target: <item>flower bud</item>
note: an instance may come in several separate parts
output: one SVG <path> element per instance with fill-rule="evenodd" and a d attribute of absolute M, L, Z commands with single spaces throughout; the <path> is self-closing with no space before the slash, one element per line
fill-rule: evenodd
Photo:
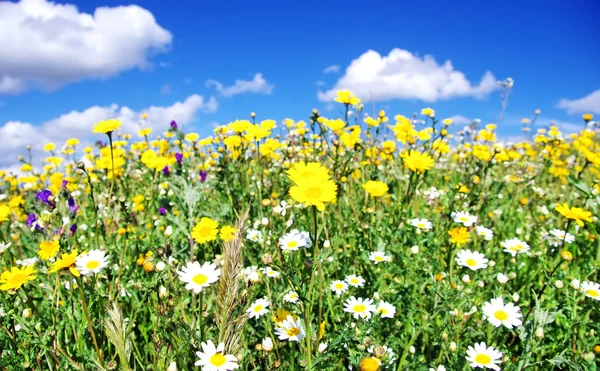
<path fill-rule="evenodd" d="M 576 279 L 573 279 L 570 284 L 571 287 L 576 290 L 579 290 L 580 286 L 580 280 Z"/>
<path fill-rule="evenodd" d="M 172 225 L 171 227 L 170 225 L 165 228 L 164 234 L 166 237 L 170 237 L 171 236 L 173 232 L 172 229 Z"/>
<path fill-rule="evenodd" d="M 268 352 L 272 351 L 273 349 L 273 342 L 271 338 L 269 337 L 262 339 L 262 347 L 263 351 Z"/>
<path fill-rule="evenodd" d="M 450 351 L 454 352 L 455 350 L 456 352 L 457 346 L 457 345 L 453 340 L 450 344 L 450 348 L 449 346 Z"/>
<path fill-rule="evenodd" d="M 539 327 L 535 330 L 535 336 L 540 339 L 544 337 L 544 333 L 543 328 Z"/>
<path fill-rule="evenodd" d="M 31 317 L 32 316 L 32 312 L 30 308 L 25 308 L 22 313 L 22 317 L 26 319 Z"/>
<path fill-rule="evenodd" d="M 167 370 L 168 371 L 177 371 L 177 366 L 176 362 L 171 362 L 168 367 Z"/>

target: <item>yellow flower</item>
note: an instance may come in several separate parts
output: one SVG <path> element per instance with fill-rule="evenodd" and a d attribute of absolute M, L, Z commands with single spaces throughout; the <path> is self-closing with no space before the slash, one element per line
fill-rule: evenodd
<path fill-rule="evenodd" d="M 403 158 L 404 167 L 414 172 L 421 173 L 428 170 L 432 168 L 434 164 L 434 160 L 429 154 L 425 153 L 421 153 L 412 149 L 410 152 L 405 152 L 401 154 L 402 160 Z"/>
<path fill-rule="evenodd" d="M 79 271 L 75 267 L 75 262 L 78 255 L 78 249 L 74 249 L 69 253 L 63 253 L 61 257 L 53 263 L 47 273 L 54 273 L 61 270 L 68 269 L 74 276 L 79 277 L 80 275 Z"/>
<path fill-rule="evenodd" d="M 48 143 L 43 147 L 44 151 L 51 151 L 55 149 L 55 144 L 53 143 Z"/>
<path fill-rule="evenodd" d="M 114 119 L 110 119 L 105 121 L 101 121 L 98 123 L 94 124 L 93 131 L 93 133 L 102 133 L 109 134 L 118 129 L 122 126 L 122 122 L 120 120 Z"/>
<path fill-rule="evenodd" d="M 9 207 L 5 205 L 0 205 L 0 222 L 4 221 L 9 220 L 8 217 L 9 216 L 11 211 Z"/>
<path fill-rule="evenodd" d="M 5 291 L 18 289 L 27 282 L 32 280 L 36 278 L 36 271 L 33 265 L 30 265 L 22 268 L 12 267 L 10 271 L 4 271 L 0 276 L 0 290 Z"/>
<path fill-rule="evenodd" d="M 585 114 L 583 114 L 582 117 L 585 122 L 588 122 L 592 120 L 594 116 L 592 115 L 594 114 L 587 113 Z"/>
<path fill-rule="evenodd" d="M 203 217 L 197 225 L 192 229 L 191 234 L 192 238 L 198 243 L 204 244 L 204 243 L 215 240 L 217 236 L 218 232 L 218 223 L 215 221 L 207 217 Z"/>
<path fill-rule="evenodd" d="M 335 202 L 336 196 L 337 186 L 329 177 L 327 169 L 318 163 L 297 163 L 288 172 L 288 176 L 296 185 L 291 187 L 289 193 L 294 200 L 301 203 L 305 203 L 306 206 L 316 206 L 319 211 L 323 211 L 325 207 L 324 203 Z"/>
<path fill-rule="evenodd" d="M 388 186 L 386 183 L 378 181 L 368 181 L 361 186 L 368 192 L 371 197 L 380 197 L 385 195 L 388 191 Z"/>
<path fill-rule="evenodd" d="M 421 110 L 421 115 L 423 115 L 428 116 L 432 118 L 435 117 L 435 110 L 434 110 L 431 108 L 425 108 Z"/>
<path fill-rule="evenodd" d="M 58 252 L 60 247 L 59 241 L 58 239 L 54 239 L 51 241 L 44 241 L 40 243 L 39 247 L 38 256 L 43 260 L 49 260 L 49 259 L 54 257 Z"/>
<path fill-rule="evenodd" d="M 555 207 L 555 210 L 559 212 L 562 216 L 570 220 L 574 220 L 579 226 L 584 226 L 583 221 L 592 222 L 591 215 L 592 217 L 592 213 L 584 210 L 581 208 L 573 207 L 569 208 L 568 204 L 564 203 L 565 204 L 560 204 Z"/>
<path fill-rule="evenodd" d="M 228 242 L 233 240 L 235 238 L 235 234 L 236 230 L 235 228 L 229 225 L 227 225 L 220 228 L 219 236 L 224 242 Z"/>
<path fill-rule="evenodd" d="M 144 113 L 140 115 L 141 119 L 145 119 L 144 120 L 148 118 L 148 114 L 146 113 Z"/>
<path fill-rule="evenodd" d="M 447 232 L 450 236 L 450 243 L 454 243 L 458 246 L 469 242 L 470 240 L 470 235 L 466 227 L 458 227 L 453 229 Z"/>
<path fill-rule="evenodd" d="M 199 138 L 199 134 L 195 133 L 189 133 L 184 137 L 186 141 L 193 142 L 194 142 Z"/>
<path fill-rule="evenodd" d="M 76 138 L 71 138 L 66 141 L 66 144 L 70 146 L 74 146 L 80 143 L 78 139 Z"/>
<path fill-rule="evenodd" d="M 296 183 L 304 179 L 316 177 L 324 177 L 328 178 L 329 176 L 328 170 L 318 162 L 310 162 L 306 163 L 302 162 L 297 162 L 292 165 L 290 169 L 286 171 L 288 178 L 292 181 Z"/>
<path fill-rule="evenodd" d="M 139 136 L 142 137 L 147 136 L 152 132 L 152 128 L 143 128 L 145 129 L 141 129 L 138 133 Z"/>
<path fill-rule="evenodd" d="M 337 92 L 337 96 L 333 99 L 337 102 L 350 105 L 356 105 L 358 104 L 362 101 L 351 92 L 347 90 L 341 90 Z"/>
<path fill-rule="evenodd" d="M 381 361 L 378 359 L 374 357 L 365 357 L 360 361 L 359 366 L 359 371 L 377 371 L 380 369 Z"/>

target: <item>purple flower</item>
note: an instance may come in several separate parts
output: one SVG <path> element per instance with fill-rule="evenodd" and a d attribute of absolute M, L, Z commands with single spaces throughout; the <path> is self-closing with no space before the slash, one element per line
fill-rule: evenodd
<path fill-rule="evenodd" d="M 183 159 L 183 154 L 181 153 L 175 153 L 175 157 L 178 164 L 182 164 L 181 163 Z"/>
<path fill-rule="evenodd" d="M 167 212 L 165 208 L 162 207 L 158 209 L 159 214 L 162 215 L 166 215 Z"/>
<path fill-rule="evenodd" d="M 30 213 L 27 218 L 26 221 L 27 225 L 31 227 L 33 224 L 33 223 L 37 221 L 37 218 L 35 214 L 34 213 Z"/>
<path fill-rule="evenodd" d="M 62 183 L 62 188 L 64 189 L 68 183 L 68 182 L 67 180 L 63 180 Z"/>
<path fill-rule="evenodd" d="M 176 129 L 178 128 L 178 126 L 176 122 L 177 121 L 172 120 L 170 124 L 171 128 Z"/>
<path fill-rule="evenodd" d="M 71 197 L 68 199 L 68 203 L 69 211 L 70 213 L 75 214 L 79 208 L 78 205 L 75 204 L 75 200 Z"/>
<path fill-rule="evenodd" d="M 168 166 L 165 166 L 162 170 L 165 175 L 168 176 L 170 175 L 170 170 Z"/>
<path fill-rule="evenodd" d="M 46 190 L 38 192 L 36 195 L 36 198 L 40 200 L 42 202 L 52 207 L 56 204 L 48 199 L 52 196 L 52 192 L 50 190 L 46 189 Z"/>
<path fill-rule="evenodd" d="M 72 224 L 69 229 L 70 231 L 70 236 L 72 236 L 76 233 L 77 229 L 77 225 L 76 224 Z"/>
<path fill-rule="evenodd" d="M 205 182 L 207 176 L 207 172 L 203 170 L 200 173 L 201 181 L 202 183 Z"/>

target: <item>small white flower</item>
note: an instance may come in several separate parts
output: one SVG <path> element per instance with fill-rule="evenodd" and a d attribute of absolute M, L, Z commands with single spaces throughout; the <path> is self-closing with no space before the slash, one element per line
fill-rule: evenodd
<path fill-rule="evenodd" d="M 455 260 L 458 265 L 463 266 L 475 271 L 480 269 L 487 268 L 488 259 L 482 254 L 478 252 L 469 250 L 459 250 L 455 259 Z"/>
<path fill-rule="evenodd" d="M 476 226 L 475 229 L 478 236 L 482 237 L 487 241 L 488 241 L 492 240 L 493 236 L 493 232 L 492 230 L 482 226 Z"/>
<path fill-rule="evenodd" d="M 284 301 L 287 302 L 291 303 L 295 303 L 299 301 L 299 297 L 297 293 L 294 291 L 289 291 L 284 297 Z"/>
<path fill-rule="evenodd" d="M 498 273 L 497 277 L 497 281 L 501 284 L 505 284 L 509 280 L 508 276 L 507 276 L 502 273 Z"/>
<path fill-rule="evenodd" d="M 212 341 L 209 340 L 205 343 L 201 343 L 202 352 L 199 351 L 195 353 L 199 358 L 199 360 L 195 362 L 195 366 L 201 366 L 203 371 L 230 371 L 239 368 L 236 357 L 232 355 L 224 355 L 224 343 L 220 343 L 217 348 Z"/>
<path fill-rule="evenodd" d="M 504 252 L 510 253 L 513 257 L 518 254 L 522 254 L 530 250 L 530 246 L 525 242 L 517 238 L 513 238 L 504 241 L 500 243 L 500 246 L 504 248 Z"/>
<path fill-rule="evenodd" d="M 469 346 L 467 350 L 467 355 L 466 359 L 470 364 L 471 368 L 489 368 L 498 371 L 502 370 L 497 366 L 501 361 L 503 354 L 492 347 L 489 347 L 483 342 L 477 343 L 473 346 Z"/>
<path fill-rule="evenodd" d="M 458 211 L 460 212 L 452 212 L 451 215 L 452 219 L 453 217 L 454 222 L 460 223 L 467 227 L 469 227 L 473 225 L 478 222 L 478 217 L 476 216 L 470 215 L 470 213 L 462 211 Z"/>
<path fill-rule="evenodd" d="M 299 341 L 306 337 L 306 334 L 300 318 L 294 320 L 292 316 L 288 315 L 284 321 L 275 328 L 275 334 L 278 336 L 279 340 Z"/>
<path fill-rule="evenodd" d="M 82 254 L 77 257 L 75 262 L 76 268 L 82 275 L 86 276 L 90 276 L 98 273 L 103 269 L 108 266 L 109 257 L 104 251 L 100 250 L 90 250 L 89 252 Z"/>
<path fill-rule="evenodd" d="M 251 305 L 246 311 L 249 315 L 247 316 L 251 319 L 255 318 L 256 319 L 260 318 L 262 316 L 267 313 L 268 313 L 268 308 L 270 304 L 270 302 L 265 298 L 260 298 L 262 299 L 258 299 L 253 303 Z"/>
<path fill-rule="evenodd" d="M 196 294 L 200 293 L 204 288 L 208 287 L 213 283 L 217 281 L 220 276 L 221 272 L 214 263 L 205 262 L 201 267 L 199 262 L 195 261 L 196 262 L 188 262 L 185 267 L 182 268 L 181 271 L 177 271 L 180 281 L 186 283 L 185 289 L 193 291 Z"/>
<path fill-rule="evenodd" d="M 356 287 L 361 287 L 364 285 L 365 281 L 361 276 L 351 275 L 350 275 L 345 278 L 345 279 L 347 283 L 351 286 Z"/>
<path fill-rule="evenodd" d="M 262 348 L 265 352 L 269 352 L 273 350 L 273 342 L 271 338 L 269 337 L 267 337 L 263 339 L 261 345 L 262 343 Z"/>
<path fill-rule="evenodd" d="M 369 253 L 369 259 L 375 263 L 376 265 L 381 262 L 387 262 L 391 261 L 391 257 L 390 256 L 386 256 L 384 251 L 375 251 Z"/>
<path fill-rule="evenodd" d="M 266 275 L 268 277 L 274 278 L 278 278 L 280 276 L 280 272 L 274 270 L 270 267 L 266 267 L 262 269 L 262 273 Z"/>
<path fill-rule="evenodd" d="M 581 285 L 581 290 L 585 293 L 586 297 L 588 297 L 600 301 L 600 284 L 598 283 L 593 282 L 589 281 L 584 281 Z"/>
<path fill-rule="evenodd" d="M 503 298 L 495 298 L 488 302 L 484 303 L 482 307 L 483 314 L 490 323 L 496 327 L 503 325 L 510 329 L 521 325 L 522 323 L 521 319 L 522 315 L 520 312 L 520 308 L 511 303 L 504 304 Z"/>
<path fill-rule="evenodd" d="M 409 222 L 411 225 L 420 230 L 427 231 L 431 230 L 433 226 L 433 225 L 428 219 L 422 218 L 420 219 L 411 219 Z"/>
<path fill-rule="evenodd" d="M 396 314 L 396 310 L 395 306 L 390 303 L 384 301 L 380 301 L 377 308 L 377 313 L 379 313 L 382 318 L 394 318 L 395 312 Z"/>
<path fill-rule="evenodd" d="M 348 284 L 345 282 L 340 280 L 336 280 L 331 283 L 330 288 L 333 292 L 335 292 L 337 296 L 339 296 L 348 289 Z"/>
<path fill-rule="evenodd" d="M 352 313 L 355 319 L 362 318 L 367 320 L 371 318 L 373 312 L 376 312 L 376 308 L 374 304 L 372 299 L 355 298 L 353 295 L 351 298 L 347 299 L 344 305 L 344 312 Z"/>
<path fill-rule="evenodd" d="M 279 239 L 279 244 L 282 250 L 287 251 L 295 251 L 301 248 L 307 248 L 311 246 L 310 236 L 308 232 L 301 232 L 295 229 L 294 229 Z"/>
<path fill-rule="evenodd" d="M 580 280 L 576 279 L 573 279 L 570 283 L 570 285 L 573 289 L 578 290 L 580 289 Z"/>

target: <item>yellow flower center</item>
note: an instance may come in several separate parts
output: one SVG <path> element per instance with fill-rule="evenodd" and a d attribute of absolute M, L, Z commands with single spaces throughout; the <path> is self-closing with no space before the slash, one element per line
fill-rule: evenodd
<path fill-rule="evenodd" d="M 28 275 L 26 274 L 18 273 L 9 278 L 9 282 L 8 283 L 12 285 L 20 285 L 25 282 L 26 282 Z"/>
<path fill-rule="evenodd" d="M 383 257 L 381 256 L 376 256 L 375 259 L 375 261 L 379 261 L 377 262 L 383 261 Z"/>
<path fill-rule="evenodd" d="M 210 363 L 215 366 L 221 366 L 226 363 L 226 359 L 221 353 L 217 353 L 210 357 Z"/>
<path fill-rule="evenodd" d="M 503 310 L 499 310 L 495 312 L 494 315 L 495 318 L 501 321 L 504 321 L 508 319 L 509 318 L 508 314 L 504 311 Z"/>
<path fill-rule="evenodd" d="M 295 241 L 292 241 L 288 242 L 288 247 L 290 248 L 294 248 L 298 246 L 298 243 Z"/>
<path fill-rule="evenodd" d="M 586 294 L 592 297 L 596 297 L 600 296 L 600 292 L 597 292 L 599 291 L 592 289 L 587 290 Z"/>
<path fill-rule="evenodd" d="M 100 263 L 96 260 L 92 260 L 88 262 L 87 261 L 86 268 L 89 269 L 94 269 L 98 267 L 99 267 Z"/>
<path fill-rule="evenodd" d="M 256 313 L 260 312 L 263 308 L 263 306 L 261 305 L 257 305 L 256 307 L 255 305 L 254 312 Z"/>
<path fill-rule="evenodd" d="M 356 312 L 364 312 L 366 310 L 366 306 L 362 304 L 358 304 L 353 307 L 353 310 Z"/>
<path fill-rule="evenodd" d="M 199 235 L 204 237 L 209 236 L 212 230 L 213 229 L 207 226 L 206 226 L 198 229 L 198 233 Z"/>
<path fill-rule="evenodd" d="M 466 264 L 471 267 L 473 267 L 477 265 L 477 262 L 475 260 L 471 258 L 466 260 Z"/>
<path fill-rule="evenodd" d="M 311 187 L 305 190 L 305 196 L 309 199 L 318 199 L 321 195 L 321 191 L 319 188 L 313 187 Z"/>
<path fill-rule="evenodd" d="M 349 281 L 353 284 L 358 284 L 359 282 L 357 278 L 354 278 Z"/>
<path fill-rule="evenodd" d="M 291 336 L 295 336 L 299 334 L 300 332 L 299 328 L 293 327 L 286 331 L 286 334 L 291 337 Z"/>
<path fill-rule="evenodd" d="M 425 224 L 423 223 L 418 223 L 417 226 L 419 228 L 425 228 Z"/>
<path fill-rule="evenodd" d="M 336 289 L 343 289 L 344 285 L 341 283 L 337 283 L 335 286 Z"/>
<path fill-rule="evenodd" d="M 207 282 L 208 281 L 208 277 L 206 275 L 202 274 L 196 274 L 192 279 L 193 282 L 199 285 L 201 285 Z"/>
<path fill-rule="evenodd" d="M 378 311 L 379 313 L 384 314 L 384 315 L 388 313 L 388 310 L 384 308 L 380 308 Z"/>
<path fill-rule="evenodd" d="M 475 361 L 480 364 L 486 365 L 491 363 L 491 357 L 486 354 L 479 354 L 475 357 Z"/>
<path fill-rule="evenodd" d="M 290 299 L 294 299 L 298 297 L 298 295 L 294 293 L 295 294 L 291 294 L 289 297 Z"/>

